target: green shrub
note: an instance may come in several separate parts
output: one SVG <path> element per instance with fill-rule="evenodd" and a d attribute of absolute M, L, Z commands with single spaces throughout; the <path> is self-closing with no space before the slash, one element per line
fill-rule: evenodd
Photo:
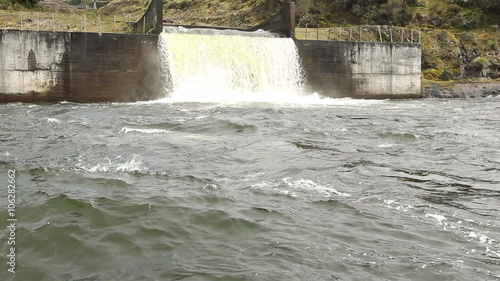
<path fill-rule="evenodd" d="M 454 76 L 452 71 L 448 69 L 444 69 L 439 77 L 440 80 L 446 81 L 453 80 Z"/>
<path fill-rule="evenodd" d="M 0 0 L 0 9 L 16 9 L 14 10 L 22 9 L 22 7 L 30 8 L 36 6 L 39 0 Z"/>
<path fill-rule="evenodd" d="M 29 8 L 34 7 L 36 6 L 39 0 L 15 0 L 12 2 L 16 2 L 20 4 L 25 7 Z"/>
<path fill-rule="evenodd" d="M 378 24 L 396 25 L 405 26 L 409 24 L 414 18 L 414 14 L 410 10 L 408 4 L 403 0 L 389 0 L 387 3 L 383 4 L 377 9 L 367 14 L 368 17 L 370 17 L 372 22 Z"/>
<path fill-rule="evenodd" d="M 484 57 L 477 57 L 472 61 L 472 65 L 477 68 L 477 69 L 482 70 L 488 67 L 490 63 L 488 59 Z"/>
<path fill-rule="evenodd" d="M 305 27 L 314 28 L 319 27 L 320 20 L 318 14 L 315 14 L 307 13 L 300 17 L 298 24 L 299 27 Z"/>

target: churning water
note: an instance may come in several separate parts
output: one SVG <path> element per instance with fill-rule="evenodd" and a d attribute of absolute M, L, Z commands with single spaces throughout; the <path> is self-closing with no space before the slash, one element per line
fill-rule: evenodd
<path fill-rule="evenodd" d="M 3 186 L 0 204 L 0 221 L 7 224 L 7 170 L 15 168 L 17 189 L 16 274 L 7 271 L 9 229 L 0 228 L 0 280 L 37 281 L 243 280 L 500 280 L 500 99 L 376 101 L 321 98 L 317 96 L 301 96 L 301 75 L 289 41 L 285 39 L 259 38 L 259 44 L 212 36 L 220 48 L 232 44 L 224 52 L 210 46 L 197 34 L 164 34 L 165 54 L 171 70 L 170 97 L 160 101 L 125 104 L 81 104 L 63 103 L 51 105 L 0 104 L 0 177 Z M 242 60 L 235 60 L 226 52 L 235 52 Z"/>
<path fill-rule="evenodd" d="M 15 168 L 17 173 L 18 226 L 17 233 L 17 274 L 6 272 L 7 229 L 1 228 L 1 280 L 364 280 L 500 280 L 500 99 L 452 100 L 378 101 L 330 100 L 330 104 L 214 103 L 61 104 L 51 105 L 1 104 L 0 177 L 7 187 L 7 170 Z M 7 216 L 6 194 L 4 189 L 0 211 L 0 220 L 5 224 Z"/>

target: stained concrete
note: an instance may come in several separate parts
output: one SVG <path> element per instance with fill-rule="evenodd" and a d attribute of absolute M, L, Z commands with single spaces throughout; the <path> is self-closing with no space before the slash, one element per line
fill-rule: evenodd
<path fill-rule="evenodd" d="M 260 29 L 268 31 L 275 33 L 280 34 L 285 37 L 291 38 L 295 38 L 295 4 L 292 2 L 284 5 L 284 7 L 273 16 L 266 21 L 247 30 L 250 31 L 254 31 Z"/>
<path fill-rule="evenodd" d="M 286 4 L 274 15 L 266 21 L 258 25 L 254 26 L 250 28 L 239 28 L 229 27 L 213 26 L 191 25 L 183 25 L 167 23 L 163 26 L 170 27 L 182 27 L 187 28 L 206 29 L 227 30 L 248 31 L 252 31 L 263 30 L 268 31 L 280 36 L 290 38 L 295 38 L 295 6 L 293 2 L 290 3 Z M 135 24 L 140 24 L 140 20 L 139 22 Z"/>
<path fill-rule="evenodd" d="M 124 102 L 155 99 L 163 96 L 163 90 L 162 82 L 159 77 L 159 60 L 156 35 L 132 34 L 113 34 L 50 32 L 7 30 L 0 30 L 0 102 L 18 101 L 31 102 L 52 102 L 56 101 L 91 102 L 122 101 Z"/>
<path fill-rule="evenodd" d="M 141 18 L 141 19 L 132 25 L 132 31 L 136 33 L 159 34 L 163 31 L 163 0 L 152 0 L 149 5 L 145 13 Z"/>
<path fill-rule="evenodd" d="M 315 91 L 325 96 L 337 98 L 343 97 L 366 98 L 406 98 L 421 97 L 421 46 L 417 43 L 386 43 L 364 42 L 325 41 L 311 40 L 295 40 L 301 58 L 306 77 L 306 83 L 309 91 Z"/>

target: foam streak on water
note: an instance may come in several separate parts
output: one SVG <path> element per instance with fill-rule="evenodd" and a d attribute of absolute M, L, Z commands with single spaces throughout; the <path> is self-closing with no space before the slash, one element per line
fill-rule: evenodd
<path fill-rule="evenodd" d="M 303 91 L 303 72 L 301 67 L 297 49 L 292 39 L 288 38 L 274 38 L 271 33 L 260 32 L 260 36 L 243 36 L 238 33 L 225 33 L 205 31 L 204 33 L 173 30 L 161 33 L 159 45 L 164 74 L 167 81 L 167 90 L 171 101 L 219 102 L 228 101 L 274 101 L 285 100 L 292 96 L 300 96 Z"/>

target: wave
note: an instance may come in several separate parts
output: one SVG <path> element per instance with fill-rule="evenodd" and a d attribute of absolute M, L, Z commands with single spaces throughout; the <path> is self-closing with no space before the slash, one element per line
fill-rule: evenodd
<path fill-rule="evenodd" d="M 53 123 L 58 124 L 62 123 L 62 121 L 56 118 L 52 118 L 46 117 L 43 119 L 49 123 Z"/>
<path fill-rule="evenodd" d="M 270 182 L 266 181 L 255 184 L 254 183 L 251 187 L 259 189 L 266 191 L 270 191 L 278 194 L 301 198 L 314 197 L 333 197 L 338 196 L 347 197 L 352 195 L 338 190 L 329 185 L 321 185 L 311 180 L 306 179 L 302 179 L 294 180 L 290 178 L 285 178 L 275 182 Z"/>
<path fill-rule="evenodd" d="M 176 132 L 164 129 L 144 129 L 138 128 L 124 127 L 120 129 L 119 134 L 125 134 L 134 132 L 148 134 L 172 134 Z"/>
<path fill-rule="evenodd" d="M 143 104 L 166 104 L 189 103 L 215 103 L 219 105 L 240 106 L 250 105 L 251 106 L 286 106 L 313 106 L 317 105 L 332 106 L 356 106 L 363 107 L 388 102 L 384 100 L 358 99 L 348 98 L 331 98 L 315 93 L 304 95 L 290 95 L 290 93 L 274 93 L 271 95 L 265 92 L 252 93 L 235 95 L 234 93 L 226 93 L 222 92 L 214 95 L 205 95 L 199 94 L 185 95 L 173 97 L 168 97 L 150 101 L 144 101 L 133 103 L 138 105 Z"/>
<path fill-rule="evenodd" d="M 97 163 L 96 165 L 90 166 L 81 165 L 77 165 L 77 169 L 78 168 L 87 172 L 94 173 L 137 173 L 144 174 L 148 172 L 148 167 L 146 167 L 139 155 L 133 155 L 133 157 L 125 162 L 121 162 L 115 163 L 108 159 L 108 163 Z"/>

